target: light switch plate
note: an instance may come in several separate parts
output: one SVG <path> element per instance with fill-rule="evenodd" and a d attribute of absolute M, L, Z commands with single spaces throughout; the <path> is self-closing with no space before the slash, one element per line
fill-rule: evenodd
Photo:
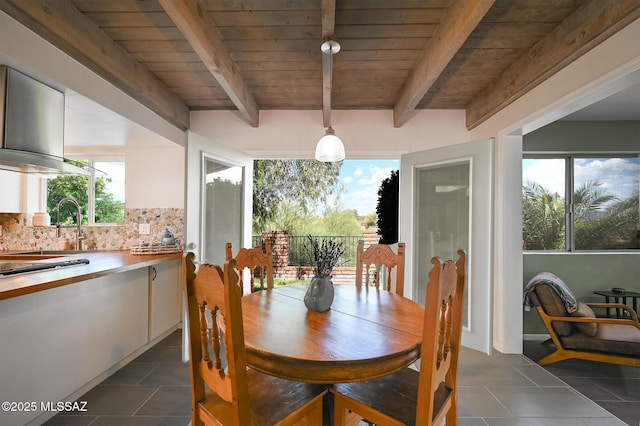
<path fill-rule="evenodd" d="M 150 233 L 150 224 L 139 224 L 139 234 L 142 235 L 149 235 Z"/>

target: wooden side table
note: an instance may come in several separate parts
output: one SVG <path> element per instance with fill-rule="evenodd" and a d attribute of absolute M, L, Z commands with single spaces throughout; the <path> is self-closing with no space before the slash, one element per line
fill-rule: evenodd
<path fill-rule="evenodd" d="M 622 303 L 628 306 L 627 302 L 627 298 L 631 298 L 633 310 L 638 313 L 637 301 L 640 299 L 640 293 L 632 291 L 625 290 L 624 292 L 615 292 L 608 290 L 598 290 L 593 293 L 605 297 L 605 303 L 610 303 L 610 299 L 613 299 L 614 303 Z M 622 311 L 618 308 L 616 314 L 619 319 L 622 315 Z M 610 308 L 606 308 L 607 317 L 611 317 L 610 312 Z"/>

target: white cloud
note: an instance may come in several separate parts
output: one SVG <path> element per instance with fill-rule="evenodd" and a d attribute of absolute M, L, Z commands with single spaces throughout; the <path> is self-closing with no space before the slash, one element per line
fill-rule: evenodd
<path fill-rule="evenodd" d="M 633 158 L 612 158 L 606 159 L 596 158 L 576 159 L 574 166 L 574 176 L 576 188 L 585 183 L 592 181 L 601 183 L 600 188 L 615 194 L 621 199 L 629 196 L 638 186 L 640 160 Z M 523 165 L 523 182 L 531 181 L 536 182 L 551 191 L 556 192 L 564 197 L 565 176 L 564 159 L 549 159 L 547 160 L 524 160 Z"/>
<path fill-rule="evenodd" d="M 523 182 L 535 182 L 552 192 L 557 193 L 564 198 L 565 192 L 565 168 L 563 159 L 549 159 L 544 161 L 538 160 L 525 160 L 523 167 Z"/>
<path fill-rule="evenodd" d="M 345 183 L 351 183 L 353 181 L 353 177 L 345 177 L 341 180 Z"/>
<path fill-rule="evenodd" d="M 392 167 L 382 168 L 375 166 L 369 166 L 367 170 L 368 173 L 362 178 L 358 180 L 358 183 L 364 185 L 368 185 L 375 184 L 378 188 L 383 179 L 390 178 L 391 172 L 396 169 Z"/>
<path fill-rule="evenodd" d="M 357 210 L 358 214 L 362 215 L 366 215 L 376 210 L 378 198 L 378 191 L 382 180 L 390 177 L 391 173 L 396 168 L 392 167 L 386 167 L 382 168 L 377 166 L 370 165 L 365 167 L 358 166 L 353 174 L 360 177 L 356 181 L 343 179 L 344 184 L 351 183 L 348 192 L 348 198 L 343 200 L 346 208 Z"/>
<path fill-rule="evenodd" d="M 574 170 L 576 188 L 577 187 L 587 182 L 594 181 L 601 183 L 601 188 L 615 194 L 620 198 L 626 198 L 638 187 L 639 167 L 640 162 L 636 159 L 626 158 L 610 158 L 606 159 L 584 159 L 576 160 Z"/>

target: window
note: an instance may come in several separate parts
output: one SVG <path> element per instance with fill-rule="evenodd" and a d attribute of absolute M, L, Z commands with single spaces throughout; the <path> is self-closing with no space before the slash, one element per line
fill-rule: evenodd
<path fill-rule="evenodd" d="M 57 207 L 60 200 L 65 197 L 73 197 L 80 204 L 83 221 L 83 225 L 92 224 L 119 223 L 124 222 L 124 212 L 125 204 L 124 193 L 125 163 L 121 161 L 92 161 L 82 160 L 75 163 L 81 166 L 89 165 L 95 170 L 91 176 L 71 176 L 65 175 L 47 179 L 47 209 L 52 218 L 52 222 L 57 223 L 59 214 L 61 224 L 75 224 L 75 209 L 68 204 L 63 205 L 59 213 Z"/>
<path fill-rule="evenodd" d="M 627 250 L 640 248 L 639 190 L 640 186 L 640 157 L 566 155 L 562 157 L 526 156 L 523 161 L 523 250 L 554 250 L 575 251 L 604 250 Z"/>

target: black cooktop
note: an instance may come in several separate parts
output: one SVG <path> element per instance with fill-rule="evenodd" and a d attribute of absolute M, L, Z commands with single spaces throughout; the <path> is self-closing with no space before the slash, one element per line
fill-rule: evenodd
<path fill-rule="evenodd" d="M 59 268 L 84 264 L 89 264 L 89 259 L 77 259 L 69 259 L 52 262 L 45 262 L 41 263 L 37 262 L 17 261 L 0 262 L 0 277 L 9 276 L 22 273 L 47 270 Z"/>

